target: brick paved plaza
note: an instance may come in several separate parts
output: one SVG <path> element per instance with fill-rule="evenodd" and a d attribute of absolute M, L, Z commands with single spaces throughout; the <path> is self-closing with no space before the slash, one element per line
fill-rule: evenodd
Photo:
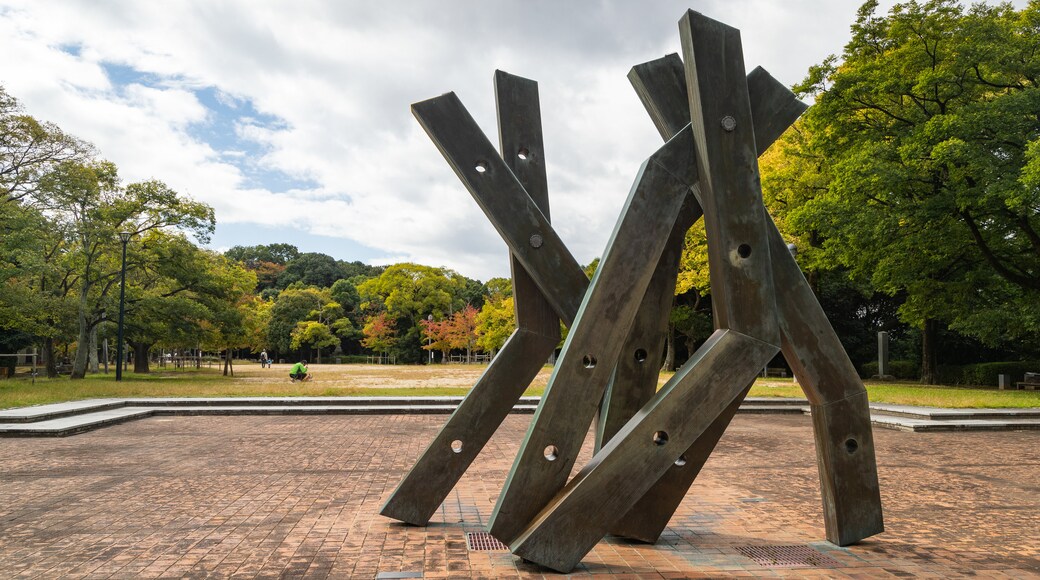
<path fill-rule="evenodd" d="M 443 416 L 299 416 L 151 418 L 64 439 L 0 439 L 0 577 L 244 577 L 373 578 L 381 574 L 420 577 L 555 577 L 502 551 L 468 551 L 465 532 L 482 530 L 531 416 L 513 415 L 427 528 L 406 527 L 376 515 L 381 503 L 444 420 Z M 608 538 L 585 558 L 575 575 L 623 575 L 631 578 L 747 576 L 898 577 L 1040 577 L 1040 432 L 964 433 L 909 433 L 875 430 L 887 532 L 860 545 L 842 550 L 824 542 L 810 421 L 807 417 L 738 415 L 659 544 L 651 547 Z M 773 567 L 740 553 L 743 546 L 796 545 L 820 552 L 814 567 Z"/>

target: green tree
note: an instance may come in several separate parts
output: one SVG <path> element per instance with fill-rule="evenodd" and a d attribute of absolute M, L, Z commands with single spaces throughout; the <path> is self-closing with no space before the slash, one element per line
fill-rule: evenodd
<path fill-rule="evenodd" d="M 279 287 L 284 288 L 296 283 L 325 288 L 332 286 L 335 281 L 346 276 L 335 259 L 325 254 L 319 253 L 304 253 L 287 263 L 285 270 L 279 275 L 277 283 Z"/>
<path fill-rule="evenodd" d="M 234 246 L 225 252 L 225 256 L 232 260 L 242 263 L 247 268 L 255 272 L 258 280 L 258 290 L 262 291 L 277 287 L 279 278 L 284 272 L 288 263 L 300 256 L 299 250 L 293 245 L 281 243 L 251 246 Z"/>
<path fill-rule="evenodd" d="M 213 210 L 207 205 L 182 198 L 164 184 L 156 180 L 120 186 L 114 163 L 100 161 L 88 163 L 62 163 L 41 179 L 38 195 L 40 207 L 50 216 L 54 226 L 68 240 L 65 257 L 78 278 L 77 349 L 72 372 L 72 378 L 83 378 L 87 368 L 90 338 L 96 326 L 106 319 L 107 314 L 102 305 L 112 289 L 117 286 L 120 268 L 120 244 L 117 233 L 125 230 L 138 238 L 150 231 L 169 228 L 189 231 L 202 241 L 207 241 L 214 227 Z"/>
<path fill-rule="evenodd" d="M 8 350 L 16 350 L 14 341 L 17 336 L 18 348 L 27 346 L 26 342 L 42 342 L 43 363 L 48 377 L 57 377 L 55 340 L 72 341 L 75 333 L 74 325 L 76 306 L 74 298 L 77 280 L 76 271 L 64 257 L 67 250 L 67 240 L 60 230 L 36 207 L 20 202 L 0 203 L 0 304 L 0 333 L 10 337 Z"/>
<path fill-rule="evenodd" d="M 359 261 L 345 262 L 347 261 L 336 261 L 344 279 L 348 279 L 360 277 L 362 279 L 374 278 L 383 272 L 384 268 L 380 266 L 373 266 L 365 264 Z M 354 281 L 355 285 L 360 282 Z"/>
<path fill-rule="evenodd" d="M 406 263 L 388 266 L 378 277 L 367 280 L 357 287 L 362 300 L 361 308 L 367 312 L 385 312 L 394 319 L 395 327 L 400 334 L 394 351 L 402 362 L 419 362 L 422 352 L 421 321 L 431 314 L 438 320 L 449 317 L 451 313 L 460 310 L 467 304 L 466 297 L 471 287 L 467 278 L 447 269 Z"/>
<path fill-rule="evenodd" d="M 937 381 L 937 338 L 944 323 L 987 339 L 1032 335 L 1040 331 L 1040 190 L 1032 180 L 1035 144 L 1040 137 L 1040 89 L 1040 3 L 1034 1 L 1018 12 L 1009 5 L 975 5 L 966 10 L 951 0 L 898 3 L 887 16 L 878 15 L 875 0 L 863 4 L 840 61 L 833 56 L 814 68 L 797 90 L 817 100 L 782 144 L 783 152 L 771 163 L 763 163 L 763 181 L 771 207 L 791 233 L 799 237 L 800 256 L 816 267 L 846 267 L 851 275 L 885 294 L 905 296 L 899 316 L 922 329 L 922 381 Z M 1000 333 L 985 330 L 994 323 L 1009 323 Z"/>
<path fill-rule="evenodd" d="M 493 299 L 497 296 L 500 297 L 512 297 L 512 282 L 510 278 L 495 277 L 488 280 L 484 285 L 484 290 L 485 294 Z"/>
<path fill-rule="evenodd" d="M 200 344 L 212 350 L 225 350 L 248 344 L 243 303 L 256 284 L 256 276 L 239 264 L 211 251 L 200 249 L 182 235 L 159 230 L 152 230 L 142 235 L 128 259 L 136 265 L 127 280 L 126 321 L 126 336 L 133 346 L 135 372 L 149 372 L 149 353 L 154 346 L 162 345 L 168 348 L 191 348 Z M 114 311 L 118 308 L 117 298 L 111 295 L 105 310 Z"/>
<path fill-rule="evenodd" d="M 86 162 L 96 154 L 91 145 L 66 134 L 53 124 L 39 121 L 25 113 L 16 99 L 8 94 L 0 85 L 0 204 L 23 200 L 31 203 L 36 196 L 42 178 L 57 166 L 69 162 Z"/>
<path fill-rule="evenodd" d="M 269 325 L 267 330 L 268 346 L 280 356 L 297 349 L 292 345 L 292 333 L 301 321 L 316 321 L 326 325 L 342 315 L 342 308 L 332 300 L 329 291 L 310 287 L 293 287 L 281 292 L 271 308 Z"/>
<path fill-rule="evenodd" d="M 477 335 L 476 345 L 482 350 L 493 353 L 499 350 L 516 328 L 516 322 L 514 300 L 511 296 L 504 296 L 500 294 L 495 294 L 485 302 L 477 317 L 475 330 Z"/>
<path fill-rule="evenodd" d="M 300 321 L 291 333 L 291 339 L 290 346 L 294 349 L 308 348 L 316 350 L 316 363 L 321 364 L 321 348 L 328 347 L 334 346 L 339 343 L 339 339 L 335 336 L 329 326 L 323 323 L 316 321 Z"/>
<path fill-rule="evenodd" d="M 234 246 L 226 251 L 225 255 L 230 259 L 243 263 L 247 268 L 256 269 L 258 265 L 264 262 L 284 266 L 299 257 L 300 253 L 296 246 L 283 243 L 278 243 L 267 245 L 245 246 Z"/>

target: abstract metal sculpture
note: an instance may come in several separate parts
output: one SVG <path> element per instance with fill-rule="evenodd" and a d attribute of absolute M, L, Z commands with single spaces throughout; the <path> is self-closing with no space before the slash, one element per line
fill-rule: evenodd
<path fill-rule="evenodd" d="M 799 116 L 806 106 L 761 68 L 745 77 L 739 31 L 690 11 L 679 21 L 684 60 L 674 54 L 633 68 L 629 77 L 666 143 L 643 164 L 593 279 L 589 281 L 550 224 L 536 82 L 499 72 L 495 76 L 501 157 L 453 93 L 412 105 L 413 113 L 510 248 L 518 329 L 383 507 L 381 514 L 415 525 L 425 525 L 511 409 L 559 341 L 559 319 L 571 330 L 490 520 L 489 531 L 523 558 L 560 571 L 569 571 L 607 532 L 652 543 L 658 538 L 745 397 L 759 370 L 781 349 L 811 404 L 827 539 L 844 546 L 884 530 L 866 391 L 820 306 L 762 203 L 756 158 Z M 685 231 L 704 215 L 716 331 L 658 392 L 657 375 Z M 571 481 L 567 480 L 592 421 L 596 420 L 596 455 Z"/>

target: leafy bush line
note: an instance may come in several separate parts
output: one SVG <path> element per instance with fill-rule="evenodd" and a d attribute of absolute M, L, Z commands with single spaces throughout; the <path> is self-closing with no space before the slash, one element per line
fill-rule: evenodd
<path fill-rule="evenodd" d="M 956 385 L 996 387 L 998 383 L 998 375 L 1009 374 L 1013 383 L 1023 381 L 1026 372 L 1040 372 L 1040 361 L 1011 361 L 1009 362 L 994 362 L 965 365 L 939 365 L 939 379 L 941 384 L 948 385 Z M 917 380 L 920 376 L 920 370 L 917 364 L 911 361 L 890 361 L 890 374 L 898 379 L 909 380 Z M 862 364 L 862 377 L 867 378 L 877 375 L 878 366 L 876 362 Z"/>

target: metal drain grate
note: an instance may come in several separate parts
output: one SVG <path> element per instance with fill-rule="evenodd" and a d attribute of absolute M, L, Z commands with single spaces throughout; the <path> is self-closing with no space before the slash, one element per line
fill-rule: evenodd
<path fill-rule="evenodd" d="M 813 548 L 802 545 L 751 545 L 735 547 L 739 553 L 753 560 L 757 564 L 764 567 L 781 567 L 785 568 L 804 567 L 830 568 L 842 566 L 839 562 L 822 554 Z"/>
<path fill-rule="evenodd" d="M 508 551 L 508 546 L 504 544 L 487 532 L 467 532 L 466 536 L 467 542 L 467 546 L 470 551 Z"/>

